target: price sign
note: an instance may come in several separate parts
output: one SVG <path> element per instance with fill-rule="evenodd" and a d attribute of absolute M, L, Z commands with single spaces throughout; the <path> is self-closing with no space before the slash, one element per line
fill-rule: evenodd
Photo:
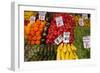
<path fill-rule="evenodd" d="M 79 18 L 79 24 L 80 26 L 84 26 L 83 18 Z"/>
<path fill-rule="evenodd" d="M 54 40 L 54 41 L 57 45 L 61 43 L 63 38 L 62 39 L 62 35 L 61 35 Z"/>
<path fill-rule="evenodd" d="M 63 21 L 62 16 L 58 16 L 60 17 L 56 17 L 56 23 L 59 28 L 61 26 L 64 25 Z"/>
<path fill-rule="evenodd" d="M 82 18 L 84 19 L 88 19 L 88 14 L 84 14 L 86 13 L 82 14 Z"/>
<path fill-rule="evenodd" d="M 71 32 L 64 32 L 63 35 L 63 42 L 65 43 L 69 43 L 70 33 Z"/>
<path fill-rule="evenodd" d="M 35 16 L 31 16 L 30 19 L 30 24 L 33 24 L 35 21 L 36 17 Z"/>
<path fill-rule="evenodd" d="M 46 12 L 41 11 L 40 13 L 39 11 L 39 20 L 45 20 L 45 16 Z"/>
<path fill-rule="evenodd" d="M 84 48 L 90 48 L 90 36 L 84 36 L 83 38 L 83 42 Z"/>

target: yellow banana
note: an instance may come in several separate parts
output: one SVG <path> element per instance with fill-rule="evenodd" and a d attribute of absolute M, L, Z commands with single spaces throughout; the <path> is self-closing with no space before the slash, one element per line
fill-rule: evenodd
<path fill-rule="evenodd" d="M 71 48 L 74 55 L 73 59 L 78 59 L 78 57 L 76 53 L 76 49 L 77 50 L 75 46 L 72 44 L 71 43 Z"/>
<path fill-rule="evenodd" d="M 71 50 L 69 57 L 69 59 L 74 59 L 75 57 L 72 51 Z"/>
<path fill-rule="evenodd" d="M 59 60 L 61 59 L 61 52 L 63 45 L 63 43 L 62 43 L 58 46 L 57 51 L 57 55 L 56 59 Z"/>
<path fill-rule="evenodd" d="M 65 54 L 67 50 L 67 44 L 64 44 L 63 51 Z"/>
<path fill-rule="evenodd" d="M 76 53 L 77 52 L 73 52 L 74 56 L 74 59 L 78 59 L 78 57 Z"/>
<path fill-rule="evenodd" d="M 66 51 L 65 56 L 65 60 L 68 60 L 69 58 L 69 53 L 68 48 L 68 44 L 66 44 Z"/>
<path fill-rule="evenodd" d="M 71 45 L 69 44 L 65 44 L 62 43 L 58 46 L 57 51 L 57 55 L 56 59 L 59 60 L 69 60 L 78 59 L 78 57 L 76 53 L 77 48 L 72 44 Z"/>
<path fill-rule="evenodd" d="M 71 45 L 71 49 L 75 51 L 77 50 L 75 46 L 72 44 Z"/>
<path fill-rule="evenodd" d="M 68 44 L 68 51 L 70 52 L 69 59 L 74 59 L 74 55 L 72 51 L 71 46 L 72 45 Z"/>
<path fill-rule="evenodd" d="M 64 54 L 63 50 L 61 50 L 61 54 L 60 54 L 61 56 L 61 60 L 65 60 L 65 52 Z"/>
<path fill-rule="evenodd" d="M 60 52 L 57 52 L 57 58 L 55 59 L 60 60 Z"/>

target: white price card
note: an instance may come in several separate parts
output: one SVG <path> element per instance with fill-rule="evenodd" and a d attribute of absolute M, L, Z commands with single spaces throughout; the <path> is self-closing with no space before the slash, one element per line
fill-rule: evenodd
<path fill-rule="evenodd" d="M 33 24 L 35 21 L 36 17 L 35 16 L 31 16 L 30 19 L 30 24 Z"/>
<path fill-rule="evenodd" d="M 54 41 L 57 45 L 61 43 L 63 39 L 61 34 L 60 36 L 55 39 Z"/>
<path fill-rule="evenodd" d="M 84 14 L 86 13 L 82 14 L 82 18 L 84 19 L 88 19 L 88 14 Z"/>
<path fill-rule="evenodd" d="M 90 36 L 84 36 L 83 39 L 83 44 L 84 48 L 90 48 Z"/>
<path fill-rule="evenodd" d="M 39 14 L 39 20 L 45 20 L 45 18 L 46 12 L 42 11 L 40 11 Z"/>
<path fill-rule="evenodd" d="M 70 32 L 64 32 L 63 35 L 63 43 L 69 43 L 69 42 L 70 38 L 69 40 L 70 36 Z"/>
<path fill-rule="evenodd" d="M 79 24 L 80 26 L 84 26 L 84 22 L 83 18 L 79 18 Z"/>
<path fill-rule="evenodd" d="M 56 17 L 56 25 L 59 27 L 64 25 L 63 21 L 62 16 L 58 16 L 60 17 Z"/>

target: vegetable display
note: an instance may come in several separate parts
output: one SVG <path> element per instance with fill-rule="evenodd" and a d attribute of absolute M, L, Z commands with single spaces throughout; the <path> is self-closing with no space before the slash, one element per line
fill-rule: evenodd
<path fill-rule="evenodd" d="M 67 13 L 53 12 L 35 11 L 24 11 L 24 61 L 39 61 L 56 60 L 70 60 L 85 59 L 89 59 L 90 57 L 90 38 L 90 18 L 91 18 L 90 14 L 84 13 Z"/>

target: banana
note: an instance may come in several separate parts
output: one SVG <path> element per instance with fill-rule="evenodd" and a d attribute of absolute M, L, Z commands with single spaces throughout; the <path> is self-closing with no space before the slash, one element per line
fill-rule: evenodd
<path fill-rule="evenodd" d="M 74 55 L 72 51 L 71 50 L 69 57 L 69 59 L 74 59 L 75 56 Z"/>
<path fill-rule="evenodd" d="M 76 53 L 77 52 L 73 52 L 74 56 L 74 59 L 78 59 L 78 57 Z"/>
<path fill-rule="evenodd" d="M 76 49 L 77 50 L 75 46 L 72 44 L 71 43 L 71 48 L 74 55 L 74 59 L 78 59 L 78 57 L 76 53 Z"/>
<path fill-rule="evenodd" d="M 71 49 L 75 51 L 77 50 L 75 46 L 72 44 L 71 45 Z"/>
<path fill-rule="evenodd" d="M 72 44 L 64 44 L 62 43 L 58 46 L 57 51 L 57 55 L 56 59 L 59 60 L 69 60 L 78 59 L 78 57 L 76 53 L 77 48 Z"/>
<path fill-rule="evenodd" d="M 57 58 L 55 59 L 60 60 L 60 52 L 57 52 Z"/>
<path fill-rule="evenodd" d="M 66 51 L 65 56 L 65 60 L 68 60 L 69 58 L 69 53 L 68 48 L 68 44 L 64 45 L 66 46 Z"/>
<path fill-rule="evenodd" d="M 65 54 L 67 51 L 67 44 L 64 44 L 63 51 Z"/>
<path fill-rule="evenodd" d="M 57 47 L 61 50 L 64 44 L 62 43 Z"/>
<path fill-rule="evenodd" d="M 67 44 L 67 47 L 69 48 L 67 48 L 70 53 L 71 51 L 70 47 L 71 49 L 70 44 Z"/>
<path fill-rule="evenodd" d="M 61 54 L 60 54 L 61 56 L 61 60 L 65 60 L 65 52 L 64 54 L 63 50 L 61 50 Z"/>
<path fill-rule="evenodd" d="M 70 44 L 68 44 L 68 51 L 70 52 L 69 59 L 74 59 L 76 57 L 74 55 Z"/>
<path fill-rule="evenodd" d="M 62 43 L 58 46 L 57 51 L 57 55 L 56 59 L 59 60 L 61 59 L 61 52 L 63 45 L 63 43 Z"/>

